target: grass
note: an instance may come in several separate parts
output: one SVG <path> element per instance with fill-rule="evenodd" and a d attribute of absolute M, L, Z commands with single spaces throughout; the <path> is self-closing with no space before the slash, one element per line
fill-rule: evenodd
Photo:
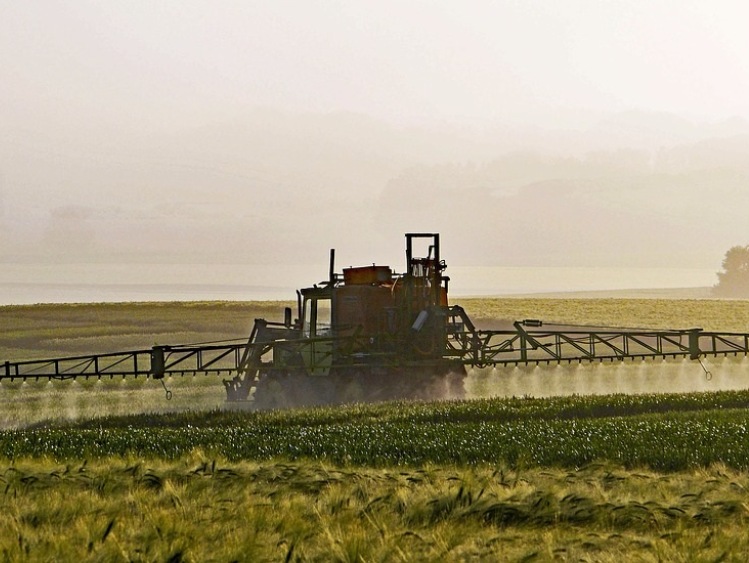
<path fill-rule="evenodd" d="M 699 327 L 710 331 L 733 332 L 749 332 L 749 300 L 687 299 L 674 300 L 664 299 L 531 299 L 525 298 L 481 299 L 460 299 L 460 303 L 478 324 L 489 324 L 496 319 L 506 319 L 513 320 L 535 318 L 554 323 L 620 327 L 636 327 L 660 329 L 674 329 Z"/>
<path fill-rule="evenodd" d="M 284 307 L 293 304 L 284 302 L 170 302 L 166 303 L 112 303 L 63 305 L 57 304 L 6 306 L 0 308 L 0 359 L 28 359 L 149 348 L 155 344 L 183 344 L 219 340 L 244 339 L 248 337 L 256 317 L 282 318 Z"/>
<path fill-rule="evenodd" d="M 229 462 L 195 452 L 175 462 L 127 458 L 59 465 L 44 459 L 23 461 L 0 467 L 0 479 L 5 488 L 0 516 L 0 549 L 4 560 L 209 561 L 336 561 L 595 560 L 691 560 L 696 553 L 704 561 L 738 559 L 749 547 L 746 498 L 749 476 L 718 465 L 689 472 L 663 474 L 645 470 L 629 471 L 600 463 L 573 470 L 545 469 L 512 469 L 501 466 L 468 468 L 445 465 L 407 469 L 335 467 L 327 464 L 295 462 Z"/>

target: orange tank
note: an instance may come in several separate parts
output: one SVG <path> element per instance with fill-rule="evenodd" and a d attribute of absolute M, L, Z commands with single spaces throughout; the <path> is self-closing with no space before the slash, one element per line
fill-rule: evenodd
<path fill-rule="evenodd" d="M 343 269 L 344 283 L 347 285 L 378 285 L 392 282 L 393 275 L 390 267 L 386 266 L 379 266 L 373 265 L 362 267 L 353 267 Z"/>

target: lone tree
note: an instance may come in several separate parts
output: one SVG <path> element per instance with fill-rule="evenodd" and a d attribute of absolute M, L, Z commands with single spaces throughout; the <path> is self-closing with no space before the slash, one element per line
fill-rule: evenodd
<path fill-rule="evenodd" d="M 718 284 L 714 286 L 713 291 L 715 295 L 725 297 L 749 297 L 749 245 L 747 246 L 735 246 L 731 248 L 726 252 L 722 265 L 723 271 L 718 273 Z"/>

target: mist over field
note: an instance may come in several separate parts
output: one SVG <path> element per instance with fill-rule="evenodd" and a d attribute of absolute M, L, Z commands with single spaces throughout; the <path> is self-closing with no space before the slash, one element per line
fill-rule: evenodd
<path fill-rule="evenodd" d="M 89 262 L 277 265 L 326 263 L 328 248 L 338 248 L 340 265 L 377 262 L 401 265 L 404 231 L 439 231 L 443 238 L 443 255 L 450 265 L 717 268 L 727 247 L 749 242 L 749 83 L 745 70 L 749 41 L 740 24 L 745 7 L 729 2 L 596 3 L 576 0 L 567 2 L 495 3 L 342 3 L 184 2 L 104 4 L 89 2 L 11 3 L 0 7 L 0 124 L 0 264 Z"/>

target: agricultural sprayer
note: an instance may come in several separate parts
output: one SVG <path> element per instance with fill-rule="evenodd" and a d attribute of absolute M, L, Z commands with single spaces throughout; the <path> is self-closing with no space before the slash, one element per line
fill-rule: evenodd
<path fill-rule="evenodd" d="M 206 374 L 222 377 L 229 402 L 250 402 L 257 408 L 397 399 L 421 399 L 462 396 L 467 366 L 477 367 L 683 357 L 699 360 L 703 356 L 749 354 L 749 334 L 709 332 L 697 328 L 670 330 L 628 329 L 546 324 L 539 320 L 517 321 L 500 330 L 478 330 L 462 307 L 449 304 L 445 261 L 441 259 L 439 233 L 407 233 L 405 272 L 396 274 L 390 267 L 373 265 L 335 270 L 335 251 L 331 249 L 328 279 L 298 292 L 296 316 L 286 307 L 283 322 L 256 319 L 247 342 L 157 346 L 139 350 L 49 359 L 0 362 L 0 380 L 148 377 L 163 381 L 166 376 Z"/>

